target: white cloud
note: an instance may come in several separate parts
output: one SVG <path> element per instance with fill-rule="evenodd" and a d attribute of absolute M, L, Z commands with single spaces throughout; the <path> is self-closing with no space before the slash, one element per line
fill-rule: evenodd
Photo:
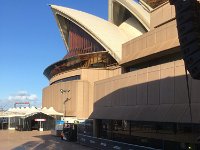
<path fill-rule="evenodd" d="M 30 101 L 31 100 L 37 100 L 38 99 L 37 96 L 38 95 L 32 94 L 29 96 Z"/>
<path fill-rule="evenodd" d="M 17 101 L 15 100 L 22 101 L 26 101 L 24 100 L 29 101 L 38 100 L 38 98 L 36 94 L 30 94 L 26 91 L 20 91 L 15 94 L 8 97 L 8 100 L 11 101 Z"/>
<path fill-rule="evenodd" d="M 39 101 L 38 96 L 35 94 L 30 93 L 26 91 L 20 91 L 16 92 L 17 93 L 11 95 L 6 98 L 0 99 L 0 108 L 3 108 L 5 105 L 5 109 L 6 108 L 14 107 L 15 102 L 28 102 L 32 105 L 30 106 L 39 106 L 41 105 L 41 101 Z"/>

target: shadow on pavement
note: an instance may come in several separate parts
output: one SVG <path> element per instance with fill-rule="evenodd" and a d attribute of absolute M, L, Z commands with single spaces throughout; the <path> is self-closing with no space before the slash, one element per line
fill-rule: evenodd
<path fill-rule="evenodd" d="M 34 140 L 36 141 L 31 141 L 27 142 L 22 145 L 12 149 L 13 150 L 44 150 L 42 149 L 49 150 L 62 150 L 66 149 L 73 150 L 94 150 L 94 149 L 84 146 L 80 145 L 75 142 L 69 142 L 62 140 L 58 137 L 54 136 L 50 134 L 48 135 L 44 135 L 32 136 L 38 139 Z"/>

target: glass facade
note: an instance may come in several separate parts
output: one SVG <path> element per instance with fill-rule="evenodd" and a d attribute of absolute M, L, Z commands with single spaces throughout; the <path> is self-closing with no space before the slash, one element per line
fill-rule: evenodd
<path fill-rule="evenodd" d="M 88 120 L 90 119 L 86 120 L 86 121 L 79 124 L 78 125 L 78 134 L 83 134 L 89 136 L 93 136 L 93 120 Z"/>
<path fill-rule="evenodd" d="M 170 54 L 159 58 L 151 59 L 153 60 L 148 60 L 145 62 L 132 65 L 124 68 L 124 73 L 125 73 L 129 72 L 134 71 L 145 68 L 158 65 L 171 62 L 178 60 L 181 60 L 182 59 L 182 55 L 179 51 L 178 53 Z"/>
<path fill-rule="evenodd" d="M 100 42 L 95 39 L 88 33 L 83 29 L 74 23 L 70 20 L 62 16 L 63 15 L 56 14 L 61 29 L 63 29 L 63 37 L 66 43 L 68 50 L 67 54 L 65 55 L 63 59 L 51 65 L 45 69 L 43 74 L 49 79 L 58 74 L 69 70 L 80 68 L 103 68 L 109 66 L 116 65 L 117 61 L 111 56 L 101 44 Z"/>
<path fill-rule="evenodd" d="M 169 150 L 185 150 L 191 148 L 196 150 L 199 148 L 198 139 L 200 136 L 200 124 L 189 124 L 175 123 L 153 122 L 140 122 L 124 120 L 100 120 L 99 137 L 105 139 L 127 143 L 131 144 L 138 145 L 155 148 Z"/>

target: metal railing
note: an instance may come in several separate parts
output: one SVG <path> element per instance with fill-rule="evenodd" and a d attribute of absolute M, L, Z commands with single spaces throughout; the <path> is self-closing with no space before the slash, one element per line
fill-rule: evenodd
<path fill-rule="evenodd" d="M 105 149 L 106 150 L 110 149 L 108 150 L 159 150 L 161 149 L 157 149 L 149 147 L 142 146 L 136 145 L 120 142 L 110 140 L 99 138 L 94 137 L 81 134 L 78 134 L 77 137 L 77 142 L 82 145 L 86 145 L 86 146 L 95 148 L 103 150 Z"/>

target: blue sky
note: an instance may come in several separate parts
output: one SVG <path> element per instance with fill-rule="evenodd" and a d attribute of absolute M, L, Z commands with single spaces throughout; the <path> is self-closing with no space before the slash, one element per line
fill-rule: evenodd
<path fill-rule="evenodd" d="M 4 108 L 13 107 L 14 102 L 23 101 L 30 101 L 32 105 L 40 106 L 42 99 L 42 89 L 48 85 L 48 80 L 43 74 L 44 69 L 51 64 L 63 58 L 66 53 L 66 50 L 52 12 L 48 4 L 54 4 L 76 9 L 90 13 L 105 19 L 107 19 L 108 10 L 107 7 L 107 0 L 0 0 L 0 53 L 0 102 L 0 108 L 6 106 Z"/>

